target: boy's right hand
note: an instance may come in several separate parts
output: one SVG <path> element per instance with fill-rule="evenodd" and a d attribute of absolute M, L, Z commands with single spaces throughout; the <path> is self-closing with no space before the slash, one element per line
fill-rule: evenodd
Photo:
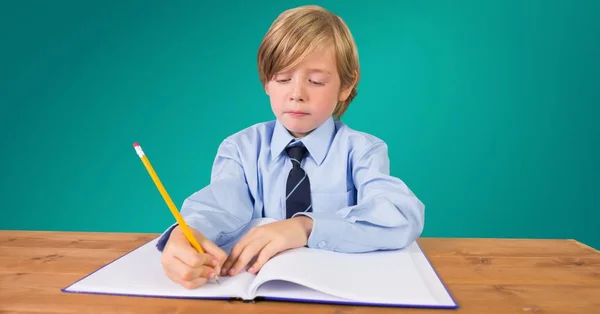
<path fill-rule="evenodd" d="M 201 246 L 205 252 L 204 254 L 198 253 L 185 237 L 183 232 L 178 225 L 172 231 L 170 236 L 163 250 L 161 261 L 164 270 L 166 274 L 170 279 L 188 289 L 194 289 L 203 285 L 210 279 L 215 278 L 215 275 L 219 274 L 222 266 L 227 258 L 227 254 L 211 241 L 205 238 L 201 233 L 194 229 L 190 228 Z"/>

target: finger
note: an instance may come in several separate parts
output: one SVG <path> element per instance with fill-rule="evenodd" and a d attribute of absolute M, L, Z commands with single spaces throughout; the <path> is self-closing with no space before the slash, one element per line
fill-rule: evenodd
<path fill-rule="evenodd" d="M 179 258 L 173 257 L 168 263 L 165 268 L 176 278 L 180 281 L 189 280 L 199 277 L 200 270 L 198 269 L 192 268 L 183 262 Z"/>
<path fill-rule="evenodd" d="M 188 289 L 194 289 L 199 287 L 203 285 L 208 281 L 207 279 L 203 277 L 199 277 L 192 280 L 187 281 L 180 278 L 175 274 L 168 270 L 166 270 L 166 273 L 169 278 L 176 283 Z"/>
<path fill-rule="evenodd" d="M 215 273 L 213 268 L 205 265 L 202 265 L 198 267 L 191 267 L 176 257 L 174 257 L 172 261 L 168 264 L 168 270 L 172 272 L 176 277 L 184 281 L 190 281 L 195 279 L 199 277 L 208 278 L 214 278 Z"/>
<path fill-rule="evenodd" d="M 215 259 L 210 256 L 203 253 L 198 253 L 184 235 L 182 230 L 177 227 L 173 232 L 171 238 L 167 244 L 167 245 L 171 244 L 170 252 L 185 263 L 191 267 L 198 267 L 201 265 L 216 265 L 217 263 Z M 200 243 L 209 242 L 202 234 L 191 227 L 191 229 L 195 237 L 201 241 Z"/>
<path fill-rule="evenodd" d="M 222 267 L 221 274 L 222 275 L 227 275 L 229 271 L 233 264 L 240 254 L 244 247 L 241 243 L 237 243 L 232 249 L 229 255 L 224 263 Z"/>
<path fill-rule="evenodd" d="M 198 277 L 192 280 L 184 280 L 181 275 L 176 273 L 176 271 L 173 266 L 173 262 L 169 262 L 169 263 L 164 265 L 163 267 L 164 271 L 168 278 L 174 282 L 183 286 L 191 287 L 192 285 L 190 283 L 194 283 L 198 285 L 203 283 L 201 282 L 206 281 L 207 281 L 207 279 L 202 277 Z M 176 262 L 180 263 L 182 262 L 178 261 Z"/>
<path fill-rule="evenodd" d="M 248 244 L 252 243 L 253 242 L 241 241 L 240 241 L 233 247 L 230 254 L 225 262 L 221 274 L 222 272 L 223 275 L 230 274 L 231 269 L 236 261 L 237 261 L 242 253 L 246 248 Z"/>
<path fill-rule="evenodd" d="M 223 266 L 221 274 L 226 275 L 232 266 L 239 257 L 242 252 L 247 245 L 256 239 L 261 232 L 258 231 L 258 229 L 253 229 L 242 237 L 231 250 L 230 254 L 226 260 Z"/>
<path fill-rule="evenodd" d="M 275 241 L 270 241 L 260 252 L 256 260 L 252 266 L 248 270 L 248 272 L 255 274 L 262 268 L 264 264 L 276 254 L 281 251 L 281 247 L 277 245 Z"/>
<path fill-rule="evenodd" d="M 200 243 L 202 247 L 203 247 L 207 254 L 213 257 L 211 264 L 215 269 L 215 274 L 219 274 L 222 266 L 227 258 L 227 254 L 223 250 L 210 240 L 206 239 Z"/>
<path fill-rule="evenodd" d="M 207 254 L 202 253 L 202 254 L 198 253 L 192 246 L 181 245 L 174 248 L 172 254 L 177 258 L 187 265 L 194 268 L 202 266 L 202 265 L 213 266 L 217 264 L 217 261 L 211 256 Z"/>
<path fill-rule="evenodd" d="M 172 271 L 168 268 L 165 267 L 163 268 L 165 273 L 169 279 L 178 284 L 180 284 L 182 283 L 181 279 L 174 275 Z"/>
<path fill-rule="evenodd" d="M 264 238 L 260 238 L 245 246 L 238 258 L 233 265 L 229 272 L 230 275 L 236 275 L 248 265 L 251 259 L 259 253 L 265 246 L 268 242 L 270 241 Z"/>

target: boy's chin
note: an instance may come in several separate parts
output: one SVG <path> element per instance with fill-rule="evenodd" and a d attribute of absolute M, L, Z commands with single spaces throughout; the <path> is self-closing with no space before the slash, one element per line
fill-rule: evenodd
<path fill-rule="evenodd" d="M 317 127 L 311 123 L 305 122 L 291 121 L 282 121 L 283 124 L 288 131 L 295 134 L 307 134 L 314 130 Z"/>

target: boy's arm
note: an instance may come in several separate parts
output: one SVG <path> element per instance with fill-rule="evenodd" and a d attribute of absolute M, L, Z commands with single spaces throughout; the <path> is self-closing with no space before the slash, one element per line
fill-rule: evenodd
<path fill-rule="evenodd" d="M 222 245 L 235 236 L 237 231 L 241 230 L 251 219 L 253 211 L 253 201 L 246 181 L 237 146 L 226 140 L 219 147 L 218 151 L 213 164 L 210 184 L 185 199 L 181 208 L 181 214 L 188 225 L 199 231 L 208 239 L 218 245 Z M 177 225 L 172 225 L 163 234 L 158 241 L 157 248 L 162 251 L 172 230 Z"/>
<path fill-rule="evenodd" d="M 294 214 L 312 217 L 312 228 L 308 240 L 309 247 L 345 252 L 364 252 L 382 249 L 392 249 L 403 248 L 409 245 L 419 237 L 423 229 L 424 223 L 424 205 L 401 180 L 389 175 L 389 162 L 387 146 L 384 142 L 378 141 L 361 153 L 353 163 L 353 179 L 357 192 L 357 204 L 330 212 L 318 213 L 311 212 Z"/>

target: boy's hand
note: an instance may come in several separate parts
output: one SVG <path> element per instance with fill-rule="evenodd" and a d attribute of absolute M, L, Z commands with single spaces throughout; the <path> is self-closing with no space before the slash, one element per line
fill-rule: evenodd
<path fill-rule="evenodd" d="M 161 259 L 164 271 L 170 279 L 188 289 L 194 289 L 205 284 L 210 279 L 215 278 L 215 275 L 219 274 L 220 269 L 227 257 L 226 253 L 211 241 L 205 238 L 201 233 L 190 227 L 200 245 L 204 250 L 206 254 L 199 254 L 191 245 L 184 235 L 182 231 L 178 225 L 173 230 L 163 251 Z"/>
<path fill-rule="evenodd" d="M 232 249 L 231 253 L 223 266 L 221 275 L 236 275 L 258 254 L 256 261 L 247 271 L 254 274 L 258 272 L 265 263 L 274 255 L 285 250 L 305 246 L 312 229 L 312 218 L 304 216 L 299 216 L 289 219 L 271 223 L 254 228 L 243 237 Z"/>

